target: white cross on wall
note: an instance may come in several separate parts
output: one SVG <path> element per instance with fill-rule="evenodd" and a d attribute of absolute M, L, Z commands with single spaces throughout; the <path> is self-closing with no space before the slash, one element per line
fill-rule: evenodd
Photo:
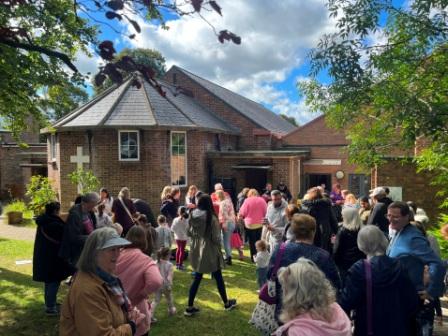
<path fill-rule="evenodd" d="M 70 156 L 70 162 L 72 163 L 76 163 L 77 165 L 77 169 L 82 169 L 84 163 L 89 163 L 90 161 L 90 160 L 89 156 L 83 156 L 83 147 L 79 146 L 78 145 L 76 155 L 74 155 Z"/>

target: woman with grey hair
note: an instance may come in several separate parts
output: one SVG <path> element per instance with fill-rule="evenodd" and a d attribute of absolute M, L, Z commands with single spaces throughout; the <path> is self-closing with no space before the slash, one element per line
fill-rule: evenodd
<path fill-rule="evenodd" d="M 63 237 L 59 253 L 60 257 L 67 261 L 74 269 L 88 236 L 89 236 L 96 227 L 96 218 L 93 210 L 100 201 L 99 193 L 93 192 L 81 196 L 81 203 L 74 205 L 69 211 L 69 212 L 64 229 Z"/>
<path fill-rule="evenodd" d="M 415 314 L 418 308 L 419 301 L 417 292 L 406 271 L 398 260 L 389 257 L 385 255 L 388 245 L 388 241 L 383 232 L 376 225 L 367 225 L 359 231 L 357 242 L 359 249 L 366 254 L 367 259 L 357 261 L 348 271 L 344 288 L 339 297 L 338 302 L 348 315 L 355 310 L 354 324 L 355 328 L 354 335 L 360 335 L 405 336 L 412 335 L 412 331 L 415 326 Z M 370 299 L 367 301 L 367 294 Z"/>
<path fill-rule="evenodd" d="M 113 228 L 102 228 L 93 232 L 87 240 L 77 264 L 78 271 L 62 306 L 59 335 L 134 335 L 137 327 L 145 317 L 137 309 L 133 309 L 120 281 L 115 275 L 117 260 L 120 253 L 120 248 L 131 243 L 120 237 Z"/>
<path fill-rule="evenodd" d="M 365 258 L 365 254 L 358 249 L 357 241 L 358 233 L 362 226 L 362 222 L 357 209 L 353 207 L 344 207 L 342 210 L 342 214 L 343 222 L 341 227 L 339 227 L 334 244 L 334 258 L 335 262 L 338 267 L 341 276 L 341 280 L 344 281 L 346 275 L 349 268 L 357 261 Z"/>
<path fill-rule="evenodd" d="M 278 278 L 283 290 L 283 308 L 280 316 L 280 320 L 285 323 L 272 335 L 279 336 L 319 335 L 322 336 L 351 336 L 351 324 L 349 319 L 340 306 L 336 303 L 335 292 L 331 284 L 322 271 L 311 260 L 304 258 L 299 258 L 298 261 L 285 268 L 280 269 Z"/>
<path fill-rule="evenodd" d="M 122 224 L 123 229 L 122 236 L 124 237 L 130 229 L 131 227 L 135 225 L 136 219 L 134 218 L 136 215 L 136 210 L 134 204 L 131 199 L 130 192 L 129 188 L 123 187 L 120 191 L 117 198 L 113 202 L 112 209 L 114 222 Z"/>

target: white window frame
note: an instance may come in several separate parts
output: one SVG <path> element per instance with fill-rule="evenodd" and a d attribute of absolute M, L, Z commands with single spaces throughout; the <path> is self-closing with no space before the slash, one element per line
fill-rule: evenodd
<path fill-rule="evenodd" d="M 179 187 L 186 187 L 188 184 L 188 156 L 187 137 L 187 132 L 185 131 L 171 131 L 170 134 L 170 185 L 176 186 Z M 171 163 L 172 153 L 172 146 L 173 134 L 184 134 L 185 138 L 185 184 L 181 185 L 176 185 L 172 184 L 172 173 L 171 175 L 172 169 Z"/>
<path fill-rule="evenodd" d="M 51 162 L 56 162 L 57 158 L 57 135 L 54 133 L 53 133 L 49 135 L 49 140 L 50 154 L 50 158 Z"/>
<path fill-rule="evenodd" d="M 140 159 L 140 134 L 139 130 L 119 130 L 118 133 L 118 160 L 121 161 L 139 161 Z M 121 134 L 124 133 L 137 133 L 137 158 L 131 158 L 123 159 L 121 156 Z"/>

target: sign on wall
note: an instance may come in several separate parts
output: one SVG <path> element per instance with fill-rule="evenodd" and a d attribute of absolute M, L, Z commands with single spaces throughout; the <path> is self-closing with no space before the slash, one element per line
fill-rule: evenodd
<path fill-rule="evenodd" d="M 342 163 L 340 159 L 311 159 L 303 162 L 304 165 L 313 165 L 334 166 L 338 166 Z"/>

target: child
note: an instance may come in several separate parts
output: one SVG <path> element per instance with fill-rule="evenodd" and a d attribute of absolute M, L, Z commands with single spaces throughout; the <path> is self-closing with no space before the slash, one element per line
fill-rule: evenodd
<path fill-rule="evenodd" d="M 97 212 L 95 213 L 96 219 L 96 228 L 108 227 L 112 227 L 112 220 L 110 216 L 105 212 L 105 204 L 102 203 L 97 206 Z"/>
<path fill-rule="evenodd" d="M 231 237 L 231 246 L 232 250 L 234 247 L 239 253 L 239 259 L 242 260 L 244 259 L 243 248 L 244 245 L 240 235 L 240 229 L 238 224 L 236 225 Z"/>
<path fill-rule="evenodd" d="M 157 250 L 159 250 L 162 248 L 166 248 L 170 249 L 172 244 L 172 234 L 170 228 L 168 227 L 168 223 L 166 217 L 163 215 L 159 215 L 157 219 L 158 225 L 160 225 L 156 228 L 157 236 Z"/>
<path fill-rule="evenodd" d="M 154 300 L 151 307 L 153 316 L 152 321 L 154 322 L 158 321 L 154 317 L 156 308 L 161 300 L 162 294 L 164 295 L 167 301 L 168 307 L 168 312 L 170 316 L 175 315 L 176 311 L 174 304 L 172 292 L 173 278 L 173 266 L 169 260 L 171 252 L 169 248 L 165 247 L 159 250 L 157 254 L 158 261 L 157 263 L 160 273 L 162 277 L 163 281 L 162 287 L 156 292 Z"/>
<path fill-rule="evenodd" d="M 185 254 L 185 249 L 188 237 L 187 235 L 188 223 L 188 219 L 189 215 L 188 215 L 186 207 L 181 206 L 178 211 L 178 215 L 173 221 L 171 228 L 171 230 L 174 234 L 175 240 L 177 245 L 176 256 L 176 268 L 179 270 L 184 270 L 183 262 Z"/>
<path fill-rule="evenodd" d="M 257 282 L 260 289 L 267 280 L 268 267 L 270 258 L 270 254 L 267 250 L 267 245 L 266 241 L 262 240 L 258 240 L 255 245 L 257 252 L 254 258 L 256 264 L 256 268 Z"/>
<path fill-rule="evenodd" d="M 137 222 L 139 226 L 140 226 L 145 230 L 147 245 L 147 249 L 143 252 L 147 255 L 151 257 L 155 260 L 156 259 L 156 255 L 157 235 L 156 229 L 149 223 L 146 215 L 142 214 L 140 214 L 137 218 Z"/>

